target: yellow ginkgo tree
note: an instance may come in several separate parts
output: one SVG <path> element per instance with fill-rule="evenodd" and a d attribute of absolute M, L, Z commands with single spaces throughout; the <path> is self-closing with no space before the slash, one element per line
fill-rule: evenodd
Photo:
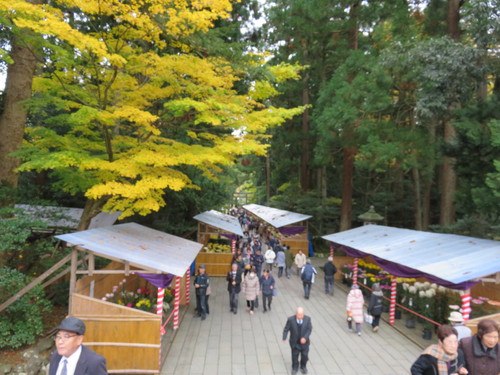
<path fill-rule="evenodd" d="M 232 5 L 229 0 L 139 0 L 129 1 L 107 0 L 56 0 L 50 5 L 33 5 L 20 0 L 14 0 L 13 23 L 47 36 L 46 59 L 41 74 L 34 80 L 34 96 L 30 105 L 35 120 L 27 128 L 26 141 L 16 155 L 23 161 L 19 171 L 50 170 L 57 176 L 61 188 L 70 193 L 83 192 L 88 199 L 79 229 L 85 229 L 93 216 L 102 210 L 123 212 L 122 217 L 138 214 L 145 215 L 164 206 L 163 194 L 166 189 L 178 191 L 187 188 L 196 188 L 184 170 L 191 165 L 210 178 L 216 178 L 222 166 L 233 164 L 237 156 L 248 154 L 265 154 L 267 130 L 300 113 L 304 108 L 287 109 L 272 107 L 270 98 L 278 93 L 275 85 L 284 79 L 297 79 L 300 68 L 295 66 L 265 67 L 264 58 L 255 57 L 248 60 L 268 70 L 267 81 L 249 80 L 245 68 L 234 69 L 231 62 L 216 56 L 204 56 L 193 49 L 189 42 L 193 34 L 206 32 L 217 18 L 227 17 Z"/>

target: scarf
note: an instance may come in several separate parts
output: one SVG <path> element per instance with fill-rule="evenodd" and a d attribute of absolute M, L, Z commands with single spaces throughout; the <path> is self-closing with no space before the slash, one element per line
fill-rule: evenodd
<path fill-rule="evenodd" d="M 456 359 L 458 355 L 457 353 L 451 355 L 444 352 L 442 348 L 436 344 L 434 344 L 425 349 L 422 354 L 426 354 L 431 356 L 437 359 L 437 369 L 439 375 L 448 375 L 448 369 L 447 362 L 451 361 Z"/>

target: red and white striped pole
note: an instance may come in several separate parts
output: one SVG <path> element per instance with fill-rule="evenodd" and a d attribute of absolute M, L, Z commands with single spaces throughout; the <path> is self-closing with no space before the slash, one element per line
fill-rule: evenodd
<path fill-rule="evenodd" d="M 396 302 L 397 284 L 397 280 L 395 276 L 392 276 L 391 289 L 390 299 L 389 322 L 390 326 L 395 324 L 395 318 Z"/>
<path fill-rule="evenodd" d="M 354 262 L 353 279 L 353 285 L 357 284 L 358 282 L 358 264 L 359 258 L 354 258 Z"/>
<path fill-rule="evenodd" d="M 234 238 L 232 241 L 231 239 L 231 250 L 234 255 L 236 251 L 236 246 L 237 242 Z"/>
<path fill-rule="evenodd" d="M 189 306 L 190 304 L 190 284 L 191 268 L 189 267 L 186 272 L 186 285 L 185 291 L 186 289 L 185 296 L 185 302 L 186 306 Z"/>
<path fill-rule="evenodd" d="M 160 331 L 161 335 L 165 335 L 165 331 L 162 325 L 162 318 L 161 320 L 163 313 L 163 304 L 165 289 L 163 288 L 158 288 L 157 298 L 157 302 L 156 313 L 160 318 Z"/>
<path fill-rule="evenodd" d="M 330 257 L 333 257 L 334 255 L 334 246 L 332 242 L 330 245 Z"/>
<path fill-rule="evenodd" d="M 177 276 L 175 278 L 175 292 L 174 305 L 173 326 L 173 330 L 178 329 L 179 325 L 179 317 L 180 297 L 180 284 L 181 278 Z"/>
<path fill-rule="evenodd" d="M 461 312 L 465 322 L 466 321 L 469 320 L 470 314 L 472 310 L 471 309 L 471 304 L 470 306 L 471 300 L 470 289 L 468 289 L 464 291 L 461 291 L 461 297 L 462 303 Z"/>

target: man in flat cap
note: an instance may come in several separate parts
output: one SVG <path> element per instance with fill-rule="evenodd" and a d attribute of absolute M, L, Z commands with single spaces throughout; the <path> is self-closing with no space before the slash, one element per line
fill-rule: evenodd
<path fill-rule="evenodd" d="M 49 375 L 106 375 L 107 371 L 105 358 L 84 346 L 82 344 L 85 331 L 85 323 L 76 317 L 68 317 L 62 321 L 60 325 L 56 328 L 57 332 L 54 338 L 56 346 L 56 349 L 52 355 L 50 362 Z"/>

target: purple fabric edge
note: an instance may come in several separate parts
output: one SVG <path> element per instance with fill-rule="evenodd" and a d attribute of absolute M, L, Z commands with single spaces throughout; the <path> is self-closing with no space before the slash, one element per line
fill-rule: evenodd
<path fill-rule="evenodd" d="M 293 236 L 303 232 L 306 228 L 305 226 L 286 226 L 284 227 L 278 228 L 279 232 L 283 235 L 288 236 Z"/>
<path fill-rule="evenodd" d="M 158 288 L 167 288 L 171 283 L 174 278 L 174 274 L 147 274 L 143 273 L 135 272 L 135 274 L 141 277 L 149 282 Z"/>
<path fill-rule="evenodd" d="M 414 278 L 423 277 L 437 284 L 447 288 L 459 290 L 465 290 L 469 289 L 477 283 L 478 281 L 471 280 L 456 284 L 449 281 L 444 280 L 433 275 L 422 272 L 407 266 L 396 263 L 350 247 L 333 242 L 332 243 L 347 253 L 350 257 L 362 258 L 371 255 L 376 263 L 386 271 L 395 276 L 407 278 Z"/>

